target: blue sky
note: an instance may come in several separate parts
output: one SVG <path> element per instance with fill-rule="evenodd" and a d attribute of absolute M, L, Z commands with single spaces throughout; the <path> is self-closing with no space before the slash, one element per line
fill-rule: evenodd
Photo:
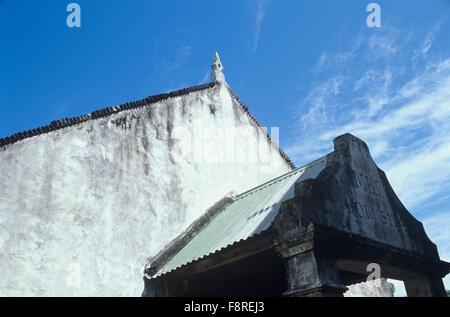
<path fill-rule="evenodd" d="M 376 1 L 381 7 L 381 28 L 369 28 L 366 24 L 368 1 L 317 0 L 313 1 L 227 0 L 220 1 L 78 0 L 81 10 L 81 28 L 68 28 L 66 7 L 71 1 L 36 1 L 0 0 L 0 137 L 47 124 L 52 120 L 88 113 L 94 110 L 201 83 L 208 81 L 214 50 L 219 51 L 228 83 L 261 122 L 268 127 L 280 127 L 280 144 L 298 166 L 332 151 L 332 138 L 348 131 L 366 141 L 378 165 L 386 172 L 395 190 L 408 209 L 423 222 L 432 240 L 437 243 L 442 258 L 450 262 L 450 103 L 450 0 L 412 1 Z M 446 278 L 446 286 L 450 289 L 450 277 Z"/>

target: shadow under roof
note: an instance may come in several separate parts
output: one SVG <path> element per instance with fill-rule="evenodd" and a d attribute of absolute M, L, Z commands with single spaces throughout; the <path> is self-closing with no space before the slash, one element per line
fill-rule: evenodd
<path fill-rule="evenodd" d="M 150 278 L 156 278 L 218 251 L 231 245 L 262 233 L 270 227 L 279 210 L 281 203 L 294 197 L 295 183 L 311 178 L 316 178 L 326 165 L 326 157 L 322 157 L 314 162 L 294 170 L 239 195 L 235 199 L 232 203 L 227 205 L 208 221 L 198 232 L 193 234 L 179 251 L 158 268 Z M 146 266 L 152 267 L 154 261 Z"/>

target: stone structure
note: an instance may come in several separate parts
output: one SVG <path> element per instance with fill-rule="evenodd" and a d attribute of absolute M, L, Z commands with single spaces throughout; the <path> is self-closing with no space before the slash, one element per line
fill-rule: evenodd
<path fill-rule="evenodd" d="M 216 52 L 214 56 L 213 63 L 211 66 L 212 70 L 211 77 L 212 82 L 217 82 L 215 81 L 221 82 L 225 82 L 225 77 L 223 73 L 223 66 L 221 62 L 220 58 L 217 52 Z"/>
<path fill-rule="evenodd" d="M 352 135 L 346 134 L 334 139 L 334 151 L 319 160 L 281 176 L 236 197 L 227 197 L 215 205 L 200 219 L 159 254 L 149 260 L 145 270 L 145 296 L 221 295 L 286 296 L 342 296 L 349 285 L 366 281 L 371 267 L 379 267 L 381 278 L 390 278 L 404 281 L 408 296 L 446 296 L 442 278 L 449 272 L 450 264 L 440 260 L 436 247 L 428 238 L 421 223 L 408 212 L 394 193 L 383 171 L 376 166 L 365 143 Z"/>
<path fill-rule="evenodd" d="M 343 294 L 346 297 L 394 297 L 395 291 L 396 290 L 394 284 L 390 282 L 384 278 L 372 280 L 363 283 L 359 283 L 347 286 L 349 290 Z"/>
<path fill-rule="evenodd" d="M 142 292 L 142 269 L 149 254 L 156 253 L 201 215 L 213 203 L 231 190 L 243 191 L 293 169 L 293 164 L 231 90 L 225 82 L 213 82 L 102 109 L 78 117 L 54 121 L 46 126 L 15 134 L 0 141 L 0 296 L 139 296 Z M 240 131 L 232 135 L 227 131 Z"/>
<path fill-rule="evenodd" d="M 338 138 L 335 153 L 298 170 L 226 83 L 220 58 L 216 52 L 212 68 L 212 82 L 95 111 L 78 117 L 52 121 L 49 125 L 18 133 L 0 140 L 0 296 L 135 296 L 141 294 L 142 269 L 149 254 L 157 254 L 146 268 L 146 294 L 161 295 L 212 293 L 202 282 L 216 279 L 220 287 L 216 290 L 234 295 L 258 289 L 260 293 L 311 294 L 340 294 L 346 285 L 362 280 L 366 261 L 378 261 L 390 276 L 406 279 L 410 295 L 440 295 L 440 278 L 448 268 L 446 263 L 440 262 L 434 245 L 428 241 L 421 225 L 410 216 L 392 192 L 382 172 L 377 169 L 359 141 L 349 136 Z M 262 280 L 272 283 L 242 290 L 239 284 L 222 284 L 215 268 L 230 276 L 230 281 L 266 273 Z M 238 156 L 229 157 L 229 148 L 224 149 L 224 133 L 228 128 L 240 133 L 226 136 Z M 192 140 L 205 142 L 200 154 L 208 154 L 208 158 L 196 156 L 198 148 L 190 148 Z M 245 194 L 226 196 L 205 213 L 206 209 L 232 189 Z M 288 267 L 289 285 L 285 285 L 284 266 Z M 208 239 L 197 239 L 204 228 Z M 223 213 L 234 210 L 232 220 Z M 194 250 L 187 248 L 192 243 L 200 243 Z M 209 230 L 216 220 L 220 221 L 213 231 Z M 290 219 L 294 219 L 296 226 L 290 227 Z M 298 280 L 300 271 L 307 275 Z M 257 185 L 258 190 L 247 190 Z"/>

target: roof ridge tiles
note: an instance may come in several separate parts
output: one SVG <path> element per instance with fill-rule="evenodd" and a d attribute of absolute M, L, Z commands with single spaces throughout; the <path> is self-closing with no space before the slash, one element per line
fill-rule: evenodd
<path fill-rule="evenodd" d="M 4 147 L 22 140 L 78 124 L 89 120 L 102 118 L 122 111 L 129 110 L 149 105 L 171 98 L 188 94 L 217 86 L 223 84 L 220 82 L 215 81 L 207 83 L 177 90 L 162 94 L 152 95 L 140 100 L 129 102 L 115 106 L 111 106 L 94 111 L 90 113 L 74 117 L 51 121 L 49 125 L 44 126 L 34 129 L 16 133 L 12 135 L 0 139 L 0 148 Z M 260 128 L 262 128 L 261 124 L 250 112 L 249 108 L 241 102 L 239 97 L 235 94 L 228 84 L 224 84 L 232 96 L 239 104 L 250 119 Z M 292 169 L 296 169 L 292 161 L 287 155 L 271 138 L 267 130 L 262 129 L 268 140 L 279 152 L 281 156 Z"/>
<path fill-rule="evenodd" d="M 226 86 L 230 93 L 233 97 L 240 105 L 244 111 L 250 118 L 259 128 L 263 127 L 261 123 L 252 115 L 249 109 L 245 104 L 240 101 L 240 99 L 228 85 L 227 83 Z M 282 157 L 288 164 L 292 169 L 296 168 L 294 164 L 290 158 L 288 156 L 279 146 L 279 145 L 274 142 L 267 131 L 268 130 L 262 129 L 270 143 L 276 147 Z"/>
<path fill-rule="evenodd" d="M 48 125 L 30 130 L 18 132 L 14 134 L 0 139 L 0 148 L 19 141 L 56 130 L 75 125 L 91 119 L 95 119 L 105 117 L 112 114 L 156 103 L 165 100 L 169 98 L 176 97 L 188 94 L 192 92 L 198 91 L 214 87 L 219 83 L 216 82 L 212 82 L 204 84 L 197 85 L 163 94 L 153 95 L 136 101 L 130 102 L 115 106 L 111 106 L 96 110 L 90 113 L 70 118 L 66 118 L 52 121 Z M 31 133 L 30 131 L 35 131 L 35 133 Z"/>

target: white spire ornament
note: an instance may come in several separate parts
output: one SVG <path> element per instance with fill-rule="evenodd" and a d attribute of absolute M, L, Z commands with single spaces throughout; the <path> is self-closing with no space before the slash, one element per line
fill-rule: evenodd
<path fill-rule="evenodd" d="M 221 82 L 225 82 L 225 77 L 222 71 L 223 71 L 223 67 L 219 56 L 217 52 L 215 52 L 213 63 L 211 66 L 212 70 L 211 76 L 211 80 L 214 82 L 216 81 Z"/>

